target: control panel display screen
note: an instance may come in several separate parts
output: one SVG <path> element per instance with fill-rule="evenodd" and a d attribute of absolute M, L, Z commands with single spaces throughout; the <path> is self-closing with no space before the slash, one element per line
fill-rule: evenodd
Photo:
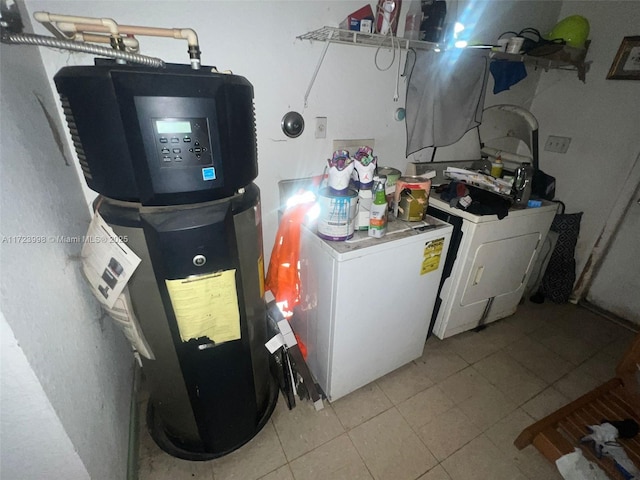
<path fill-rule="evenodd" d="M 181 121 L 159 120 L 155 120 L 157 132 L 158 134 L 181 133 L 192 133 L 191 124 L 189 121 Z"/>

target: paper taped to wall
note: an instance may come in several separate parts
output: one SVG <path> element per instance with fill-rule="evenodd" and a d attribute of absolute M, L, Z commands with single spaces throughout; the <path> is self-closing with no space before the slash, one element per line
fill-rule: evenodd
<path fill-rule="evenodd" d="M 215 273 L 174 280 L 165 280 L 182 341 L 206 337 L 217 344 L 241 338 L 239 310 L 235 278 L 235 269 Z"/>

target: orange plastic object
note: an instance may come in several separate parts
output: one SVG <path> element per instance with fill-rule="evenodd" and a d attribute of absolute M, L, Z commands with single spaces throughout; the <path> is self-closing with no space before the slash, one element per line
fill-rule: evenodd
<path fill-rule="evenodd" d="M 288 208 L 283 215 L 277 233 L 275 243 L 270 260 L 266 281 L 266 289 L 271 291 L 285 318 L 289 318 L 293 313 L 294 307 L 300 303 L 300 279 L 298 267 L 300 252 L 300 229 L 308 210 L 315 205 L 313 201 Z"/>

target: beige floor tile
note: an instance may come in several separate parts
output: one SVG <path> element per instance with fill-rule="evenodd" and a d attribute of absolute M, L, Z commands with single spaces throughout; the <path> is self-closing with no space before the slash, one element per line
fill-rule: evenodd
<path fill-rule="evenodd" d="M 517 362 L 502 350 L 474 364 L 474 368 L 491 383 L 497 388 L 510 400 L 518 406 L 532 398 L 547 387 L 546 382 L 536 376 Z"/>
<path fill-rule="evenodd" d="M 527 478 L 504 453 L 499 449 L 484 435 L 480 435 L 445 460 L 441 464 L 453 480 L 526 480 Z"/>
<path fill-rule="evenodd" d="M 618 359 L 602 351 L 579 366 L 573 371 L 580 372 L 580 374 L 588 375 L 597 379 L 602 383 L 607 381 L 615 376 L 615 370 L 618 363 Z"/>
<path fill-rule="evenodd" d="M 523 473 L 529 478 L 533 480 L 543 479 L 547 480 L 558 479 L 562 478 L 553 464 L 548 461 L 532 445 L 522 450 L 518 450 L 513 443 L 522 430 L 536 421 L 521 409 L 517 409 L 506 417 L 487 430 L 485 434 L 518 468 Z"/>
<path fill-rule="evenodd" d="M 441 414 L 428 423 L 424 425 L 417 430 L 419 436 L 428 448 L 439 461 L 444 460 L 456 451 L 476 437 L 481 434 L 481 430 L 473 424 L 469 418 L 458 408 L 454 407 L 446 412 Z"/>
<path fill-rule="evenodd" d="M 411 397 L 417 393 L 430 387 L 433 383 L 425 374 L 419 366 L 412 362 L 384 376 L 376 381 L 387 397 L 396 405 Z"/>
<path fill-rule="evenodd" d="M 347 433 L 338 437 L 291 462 L 290 466 L 296 480 L 368 480 L 372 478 Z"/>
<path fill-rule="evenodd" d="M 529 336 L 536 340 L 550 349 L 564 359 L 570 362 L 574 365 L 578 365 L 596 354 L 599 349 L 594 345 L 576 337 L 575 334 L 562 332 L 562 333 L 538 330 Z"/>
<path fill-rule="evenodd" d="M 440 388 L 455 404 L 459 404 L 467 400 L 472 397 L 493 389 L 492 385 L 473 367 L 469 367 L 456 373 L 438 384 Z"/>
<path fill-rule="evenodd" d="M 562 327 L 567 334 L 593 344 L 599 347 L 603 347 L 619 336 L 623 330 L 619 325 L 609 321 L 585 308 L 577 307 L 563 311 L 562 316 Z"/>
<path fill-rule="evenodd" d="M 138 476 L 139 480 L 213 480 L 214 476 L 212 466 L 212 462 L 197 462 L 178 459 L 160 451 L 158 454 L 139 459 L 139 469 Z"/>
<path fill-rule="evenodd" d="M 284 401 L 280 400 L 277 405 L 272 417 L 275 428 L 287 458 L 290 461 L 312 450 L 316 447 L 344 433 L 344 428 L 330 405 L 326 404 L 324 410 L 316 411 L 310 402 L 298 402 L 295 408 L 289 412 Z"/>
<path fill-rule="evenodd" d="M 595 378 L 590 375 L 584 374 L 580 371 L 574 370 L 553 384 L 553 387 L 566 397 L 570 401 L 574 400 L 600 385 L 603 382 Z"/>
<path fill-rule="evenodd" d="M 474 363 L 504 347 L 509 342 L 504 338 L 489 333 L 490 327 L 480 332 L 468 331 L 454 336 L 449 339 L 451 343 L 451 348 L 461 357 L 470 364 Z"/>
<path fill-rule="evenodd" d="M 255 480 L 284 465 L 287 461 L 274 427 L 270 420 L 257 435 L 247 444 L 230 454 L 215 460 L 213 466 L 216 480 Z"/>
<path fill-rule="evenodd" d="M 530 372 L 522 366 L 509 355 L 503 351 L 499 351 L 477 362 L 473 367 L 477 371 L 492 384 L 502 383 L 509 378 L 519 375 L 526 374 Z"/>
<path fill-rule="evenodd" d="M 261 478 L 260 480 L 294 480 L 293 475 L 288 464 L 287 464 Z"/>
<path fill-rule="evenodd" d="M 368 385 L 359 389 L 345 397 L 339 399 L 331 404 L 336 414 L 345 428 L 350 429 L 354 427 L 392 407 L 392 403 L 376 383 L 373 382 Z"/>
<path fill-rule="evenodd" d="M 435 418 L 453 407 L 454 405 L 453 401 L 446 396 L 438 386 L 432 386 L 426 390 L 417 394 L 401 403 L 397 407 L 402 415 L 414 430 L 431 421 Z"/>
<path fill-rule="evenodd" d="M 522 405 L 522 409 L 535 420 L 539 420 L 547 415 L 569 403 L 568 399 L 554 388 L 553 387 L 549 387 L 529 401 Z"/>
<path fill-rule="evenodd" d="M 560 378 L 574 368 L 573 364 L 559 356 L 559 355 L 530 337 L 523 337 L 505 348 L 504 351 L 535 375 L 548 383 L 552 383 Z"/>
<path fill-rule="evenodd" d="M 418 480 L 451 480 L 451 478 L 441 466 L 437 465 L 432 469 L 428 472 L 419 478 Z"/>
<path fill-rule="evenodd" d="M 513 329 L 522 334 L 525 335 L 534 331 L 544 326 L 541 318 L 532 306 L 532 303 L 526 303 L 519 306 L 517 312 L 503 321 L 509 323 Z"/>
<path fill-rule="evenodd" d="M 428 341 L 423 354 L 418 360 L 414 361 L 422 370 L 427 377 L 436 383 L 467 367 L 468 363 L 453 351 L 449 351 L 443 348 L 430 348 Z"/>
<path fill-rule="evenodd" d="M 605 353 L 610 355 L 618 361 L 620 360 L 633 340 L 636 333 L 626 330 L 624 330 L 615 340 L 605 346 L 602 351 Z"/>
<path fill-rule="evenodd" d="M 392 408 L 350 431 L 349 435 L 369 470 L 376 480 L 413 480 L 429 470 L 437 464 L 436 460 L 396 409 Z"/>
<path fill-rule="evenodd" d="M 517 405 L 511 401 L 501 392 L 496 387 L 492 386 L 491 387 L 475 395 L 458 404 L 459 408 L 470 420 L 473 424 L 483 431 L 504 417 L 517 408 Z"/>

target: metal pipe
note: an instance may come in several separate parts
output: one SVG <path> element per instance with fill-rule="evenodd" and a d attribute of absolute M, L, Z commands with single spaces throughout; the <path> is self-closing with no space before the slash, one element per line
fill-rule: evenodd
<path fill-rule="evenodd" d="M 164 67 L 164 61 L 158 58 L 127 52 L 116 50 L 102 46 L 60 39 L 33 34 L 23 33 L 9 33 L 2 36 L 2 42 L 12 44 L 19 44 L 43 46 L 87 53 L 104 56 L 152 67 Z"/>

